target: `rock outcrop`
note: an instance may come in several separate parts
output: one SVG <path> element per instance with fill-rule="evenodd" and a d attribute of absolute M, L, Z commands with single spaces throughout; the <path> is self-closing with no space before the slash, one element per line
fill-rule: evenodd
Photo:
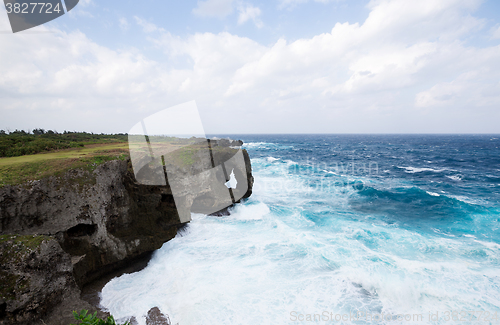
<path fill-rule="evenodd" d="M 28 184 L 0 187 L 0 227 L 2 255 L 0 270 L 0 281 L 10 284 L 1 287 L 0 298 L 0 324 L 32 323 L 49 314 L 65 295 L 79 293 L 78 288 L 110 272 L 118 269 L 160 248 L 163 243 L 175 237 L 178 227 L 182 226 L 171 190 L 169 186 L 142 185 L 136 182 L 129 160 L 114 160 L 95 167 L 93 171 L 78 169 L 69 171 L 63 175 L 44 179 Z M 248 154 L 244 151 L 248 189 L 243 198 L 250 196 L 253 182 Z M 39 238 L 33 241 L 39 244 L 28 249 L 20 248 L 17 255 L 13 253 L 19 245 L 20 238 Z M 206 193 L 202 191 L 196 195 L 206 197 L 211 195 L 208 187 Z M 46 320 L 47 324 L 59 324 L 55 320 L 51 322 Z M 191 203 L 197 198 L 190 197 Z"/>
<path fill-rule="evenodd" d="M 34 319 L 40 318 L 48 311 L 61 302 L 63 297 L 67 291 L 76 291 L 77 287 L 73 277 L 71 260 L 70 256 L 63 251 L 56 240 L 47 236 L 22 236 L 2 235 L 0 239 L 0 262 L 2 266 L 0 273 L 1 282 L 0 287 L 4 306 L 0 317 L 14 319 L 18 322 L 27 324 Z"/>

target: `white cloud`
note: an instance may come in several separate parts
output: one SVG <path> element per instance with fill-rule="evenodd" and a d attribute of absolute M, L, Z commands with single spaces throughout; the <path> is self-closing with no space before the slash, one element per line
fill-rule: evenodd
<path fill-rule="evenodd" d="M 157 31 L 166 31 L 162 28 L 160 28 L 154 24 L 147 21 L 139 17 L 135 16 L 134 17 L 134 18 L 137 24 L 142 27 L 143 31 L 146 33 L 151 33 Z"/>
<path fill-rule="evenodd" d="M 250 39 L 226 33 L 199 33 L 180 38 L 136 17 L 136 22 L 147 31 L 158 31 L 153 40 L 167 54 L 162 62 L 150 60 L 140 53 L 110 50 L 93 42 L 80 32 L 4 37 L 0 53 L 0 84 L 2 120 L 12 125 L 0 124 L 0 128 L 8 127 L 74 129 L 103 132 L 126 131 L 137 119 L 157 110 L 196 98 L 208 133 L 312 132 L 500 132 L 498 121 L 500 117 L 500 46 L 479 48 L 467 45 L 461 40 L 474 34 L 483 26 L 483 21 L 470 16 L 478 2 L 465 0 L 422 0 L 417 3 L 400 0 L 385 0 L 370 3 L 370 16 L 361 24 L 337 23 L 330 32 L 291 42 L 282 39 L 267 47 Z M 180 59 L 189 59 L 190 65 L 176 65 Z"/>
<path fill-rule="evenodd" d="M 119 19 L 119 25 L 121 30 L 125 31 L 129 29 L 130 25 L 128 22 L 129 21 L 125 18 L 123 17 Z"/>
<path fill-rule="evenodd" d="M 259 28 L 263 27 L 263 24 L 259 17 L 261 14 L 261 10 L 257 7 L 255 7 L 249 4 L 248 4 L 243 5 L 242 3 L 238 9 L 239 13 L 238 22 L 240 25 L 245 23 L 250 20 L 252 20 L 257 27 Z"/>
<path fill-rule="evenodd" d="M 279 0 L 279 5 L 277 6 L 281 9 L 287 8 L 288 9 L 292 9 L 296 7 L 297 5 L 309 2 L 311 0 Z M 346 1 L 344 0 L 312 0 L 315 2 L 322 3 L 339 2 Z"/>
<path fill-rule="evenodd" d="M 460 55 L 464 57 L 468 62 L 460 62 L 467 65 L 467 69 L 460 69 L 459 74 L 451 81 L 440 81 L 428 89 L 416 94 L 415 99 L 415 106 L 419 108 L 458 109 L 478 109 L 492 107 L 500 103 L 500 63 L 498 59 L 500 52 L 499 46 L 487 49 L 463 51 Z"/>
<path fill-rule="evenodd" d="M 96 131 L 108 129 L 112 131 L 125 131 L 132 122 L 131 117 L 137 112 L 150 109 L 160 109 L 169 100 L 165 95 L 169 88 L 163 81 L 167 73 L 164 67 L 138 54 L 114 51 L 93 42 L 80 32 L 66 34 L 52 29 L 56 33 L 3 35 L 0 56 L 3 63 L 0 68 L 1 115 L 0 128 L 34 128 L 39 125 L 58 130 L 68 129 Z M 40 26 L 39 31 L 49 31 L 46 27 Z M 172 75 L 170 81 L 176 83 Z"/>
<path fill-rule="evenodd" d="M 94 7 L 97 5 L 91 0 L 80 0 L 77 6 L 69 12 L 67 13 L 72 17 L 76 17 L 80 16 L 90 18 L 95 18 L 90 11 L 85 10 L 85 9 L 89 9 L 89 7 Z"/>
<path fill-rule="evenodd" d="M 401 88 L 415 84 L 416 75 L 430 63 L 432 58 L 439 59 L 439 51 L 445 51 L 448 43 L 431 42 L 437 37 L 450 38 L 474 28 L 479 23 L 471 18 L 465 25 L 460 16 L 453 13 L 455 8 L 451 5 L 446 7 L 431 1 L 421 1 L 416 6 L 403 1 L 379 1 L 379 6 L 375 6 L 363 25 L 337 23 L 330 33 L 319 35 L 311 39 L 304 39 L 288 44 L 282 39 L 257 61 L 247 63 L 236 72 L 233 85 L 228 89 L 227 95 L 233 95 L 245 90 L 251 85 L 261 84 L 277 76 L 282 77 L 286 75 L 292 76 L 301 74 L 330 80 L 331 86 L 326 88 L 324 93 L 349 93 Z M 429 16 L 438 18 L 445 13 L 455 18 L 447 21 L 451 26 L 440 21 L 428 22 Z M 423 6 L 426 10 L 417 10 L 419 6 Z M 341 79 L 348 79 L 341 83 Z M 393 14 L 397 11 L 398 15 Z"/>
<path fill-rule="evenodd" d="M 500 39 L 500 26 L 494 26 L 496 27 L 491 30 L 492 39 Z"/>
<path fill-rule="evenodd" d="M 202 1 L 198 0 L 197 7 L 191 11 L 196 15 L 204 17 L 214 17 L 223 18 L 227 16 L 232 13 L 233 9 L 232 4 L 233 0 L 208 0 Z"/>
<path fill-rule="evenodd" d="M 494 106 L 500 104 L 500 99 L 492 95 L 494 89 L 499 90 L 494 71 L 499 71 L 494 57 L 500 55 L 500 48 L 483 49 L 466 47 L 459 39 L 476 32 L 484 26 L 484 21 L 471 17 L 469 12 L 475 9 L 480 2 L 452 0 L 438 2 L 426 0 L 415 4 L 404 1 L 380 1 L 370 3 L 371 14 L 363 24 L 336 24 L 331 32 L 289 43 L 282 39 L 272 46 L 260 51 L 261 55 L 257 60 L 247 61 L 232 73 L 231 83 L 223 92 L 218 88 L 222 102 L 241 101 L 258 111 L 260 107 L 273 108 L 264 114 L 274 121 L 280 120 L 280 114 L 295 117 L 288 124 L 287 133 L 304 127 L 299 121 L 309 121 L 318 127 L 309 127 L 310 131 L 374 132 L 384 130 L 381 126 L 391 122 L 384 117 L 377 126 L 372 122 L 385 116 L 407 120 L 400 131 L 430 130 L 427 126 L 427 113 L 421 110 L 422 106 L 439 108 L 451 114 L 458 104 L 469 118 L 479 110 L 485 110 L 497 114 Z M 457 88 L 457 92 L 470 99 L 450 101 L 444 106 L 435 101 L 422 102 L 425 87 L 431 87 L 443 81 L 458 78 L 464 73 L 476 73 L 480 71 L 488 78 L 480 78 L 481 82 L 473 86 L 477 91 L 464 92 Z M 460 123 L 435 126 L 445 131 L 467 130 L 467 120 L 464 116 Z M 300 110 L 305 107 L 309 107 L 322 118 L 304 116 Z M 353 122 L 332 128 L 328 123 L 339 119 Z M 272 130 L 275 124 L 270 122 L 266 130 Z M 490 128 L 499 128 L 491 123 L 486 123 Z M 402 107 L 406 107 L 405 116 L 401 115 Z M 396 130 L 398 126 L 393 125 L 390 130 Z M 194 52 L 185 51 L 192 57 Z"/>
<path fill-rule="evenodd" d="M 80 0 L 78 4 L 84 7 L 91 5 L 91 4 L 94 5 L 94 4 L 93 0 Z"/>

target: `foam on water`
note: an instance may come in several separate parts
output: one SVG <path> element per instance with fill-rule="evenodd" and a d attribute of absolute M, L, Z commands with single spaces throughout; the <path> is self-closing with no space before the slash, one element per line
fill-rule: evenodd
<path fill-rule="evenodd" d="M 462 179 L 462 177 L 458 175 L 454 175 L 448 176 L 449 175 L 445 176 L 455 181 L 461 181 Z"/>
<path fill-rule="evenodd" d="M 418 324 L 437 324 L 428 320 L 429 312 L 476 310 L 500 313 L 500 245 L 498 241 L 498 212 L 480 206 L 481 201 L 447 185 L 446 193 L 437 185 L 422 184 L 416 185 L 404 179 L 332 174 L 321 168 L 316 168 L 308 161 L 275 154 L 269 157 L 267 142 L 254 141 L 263 155 L 252 160 L 255 182 L 253 195 L 248 201 L 235 207 L 227 217 L 211 217 L 193 214 L 193 220 L 185 230 L 155 253 L 148 266 L 143 271 L 114 278 L 103 288 L 101 305 L 119 318 L 134 316 L 143 325 L 148 310 L 155 306 L 170 316 L 173 324 L 294 324 L 293 315 L 331 313 L 335 314 L 370 313 L 423 315 Z M 440 169 L 418 170 L 405 168 L 404 176 L 427 171 L 433 178 Z M 360 318 L 355 324 L 374 324 L 372 320 Z M 377 324 L 400 324 L 395 321 L 376 321 Z"/>
<path fill-rule="evenodd" d="M 145 324 L 144 317 L 150 308 L 157 306 L 171 317 L 173 324 L 285 324 L 290 322 L 290 313 L 294 311 L 305 314 L 329 311 L 337 313 L 364 312 L 380 312 L 396 314 L 410 314 L 470 308 L 492 309 L 499 304 L 496 289 L 500 288 L 500 278 L 480 265 L 484 255 L 498 260 L 499 247 L 472 242 L 463 243 L 452 239 L 431 238 L 393 228 L 365 224 L 363 229 L 353 222 L 338 220 L 320 230 L 297 209 L 271 211 L 265 203 L 250 202 L 235 209 L 230 217 L 218 218 L 195 215 L 186 232 L 167 243 L 156 253 L 146 269 L 140 272 L 122 276 L 109 282 L 103 290 L 101 304 L 118 317 L 136 316 L 141 324 Z M 463 287 L 475 289 L 464 293 Z"/>
<path fill-rule="evenodd" d="M 397 166 L 397 168 L 406 169 L 404 170 L 408 173 L 412 173 L 431 172 L 435 172 L 437 173 L 445 171 L 447 169 L 437 169 L 425 167 L 421 168 L 415 167 L 408 166 L 410 167 L 403 167 Z"/>
<path fill-rule="evenodd" d="M 293 146 L 280 144 L 279 143 L 265 142 L 251 142 L 247 143 L 244 143 L 243 147 L 247 149 L 256 149 L 279 150 L 293 150 L 294 148 Z"/>
<path fill-rule="evenodd" d="M 249 205 L 238 205 L 231 210 L 231 215 L 237 220 L 261 220 L 270 213 L 269 207 L 264 203 L 260 202 L 260 203 Z"/>
<path fill-rule="evenodd" d="M 274 145 L 273 143 L 257 142 L 252 142 L 248 143 L 244 143 L 243 147 L 248 148 L 252 148 L 265 147 L 267 145 Z"/>

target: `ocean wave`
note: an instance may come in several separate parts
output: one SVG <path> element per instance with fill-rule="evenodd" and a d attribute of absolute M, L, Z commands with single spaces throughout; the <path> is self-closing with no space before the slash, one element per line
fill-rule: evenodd
<path fill-rule="evenodd" d="M 500 252 L 500 245 L 496 243 L 492 242 L 488 242 L 476 239 L 474 241 L 488 248 L 489 249 L 494 250 L 498 250 L 496 251 Z"/>
<path fill-rule="evenodd" d="M 422 324 L 429 324 L 428 311 L 465 310 L 479 310 L 500 311 L 498 266 L 500 262 L 500 249 L 497 225 L 499 216 L 497 189 L 486 188 L 485 179 L 495 175 L 500 165 L 479 165 L 473 172 L 466 172 L 473 163 L 465 162 L 447 165 L 443 156 L 421 154 L 417 162 L 404 157 L 387 158 L 392 150 L 379 159 L 381 175 L 351 178 L 334 174 L 330 152 L 308 155 L 316 161 L 330 161 L 325 166 L 313 163 L 297 149 L 283 150 L 289 143 L 299 148 L 307 147 L 308 143 L 301 137 L 297 141 L 281 143 L 275 138 L 268 138 L 269 142 L 255 142 L 245 145 L 256 153 L 251 160 L 255 180 L 252 197 L 232 208 L 230 216 L 220 218 L 193 214 L 191 223 L 155 253 L 147 267 L 139 272 L 113 279 L 102 291 L 102 305 L 118 318 L 135 315 L 140 325 L 144 325 L 147 311 L 155 306 L 170 317 L 173 324 L 280 324 L 289 323 L 291 310 L 309 314 L 325 310 L 348 314 L 352 311 L 392 314 L 424 314 Z M 375 148 L 358 157 L 378 157 Z M 380 320 L 379 324 L 395 324 L 401 322 Z M 339 159 L 343 159 L 345 152 L 338 150 Z M 454 176 L 462 178 L 460 182 L 452 182 Z M 406 150 L 403 145 L 395 149 Z M 356 191 L 357 184 L 364 185 Z"/>
<path fill-rule="evenodd" d="M 245 143 L 244 142 L 243 147 L 249 149 L 266 149 L 283 150 L 287 150 L 294 149 L 294 147 L 289 145 L 283 145 L 275 143 L 269 142 L 248 142 L 250 143 Z"/>
<path fill-rule="evenodd" d="M 456 181 L 460 181 L 462 180 L 462 176 L 458 175 L 453 175 L 449 176 L 447 175 L 446 177 L 452 180 Z"/>
<path fill-rule="evenodd" d="M 231 212 L 230 218 L 238 220 L 262 220 L 266 215 L 270 213 L 269 206 L 262 202 L 255 204 L 241 205 L 237 205 Z"/>
<path fill-rule="evenodd" d="M 470 198 L 466 196 L 454 195 L 447 195 L 448 197 L 461 202 L 471 205 L 479 205 L 479 202 Z"/>
<path fill-rule="evenodd" d="M 275 145 L 274 143 L 258 142 L 248 142 L 250 143 L 245 143 L 244 142 L 243 147 L 256 148 L 265 146 L 270 145 Z"/>
<path fill-rule="evenodd" d="M 400 166 L 396 166 L 396 167 L 401 169 L 405 169 L 405 172 L 413 174 L 413 173 L 428 172 L 434 172 L 436 173 L 445 171 L 448 170 L 444 168 L 440 169 L 436 169 L 427 167 L 415 167 L 407 166 L 409 167 Z"/>
<path fill-rule="evenodd" d="M 352 209 L 366 213 L 390 216 L 398 218 L 409 218 L 420 222 L 428 218 L 439 220 L 443 218 L 449 219 L 458 218 L 466 218 L 469 214 L 485 212 L 485 208 L 468 198 L 460 196 L 445 195 L 415 187 L 409 187 L 385 188 L 379 189 L 368 186 L 364 186 L 357 196 L 350 199 Z"/>
<path fill-rule="evenodd" d="M 485 177 L 490 181 L 491 181 L 495 182 L 500 180 L 500 175 L 496 175 L 486 174 Z"/>

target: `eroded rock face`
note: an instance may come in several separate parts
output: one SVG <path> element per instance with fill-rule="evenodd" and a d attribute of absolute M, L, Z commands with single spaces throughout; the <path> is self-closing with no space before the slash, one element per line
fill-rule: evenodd
<path fill-rule="evenodd" d="M 60 303 L 67 292 L 76 291 L 77 287 L 72 274 L 72 266 L 70 256 L 63 251 L 56 240 L 47 236 L 22 236 L 2 235 L 0 239 L 0 293 L 4 302 L 0 317 L 0 324 L 14 324 L 18 323 L 31 324 L 35 319 L 39 319 L 47 312 Z"/>
<path fill-rule="evenodd" d="M 92 171 L 72 170 L 59 177 L 51 177 L 26 185 L 0 187 L 0 235 L 47 236 L 36 251 L 18 263 L 2 262 L 1 274 L 6 277 L 24 274 L 32 279 L 28 291 L 18 291 L 11 295 L 0 294 L 0 324 L 15 324 L 19 318 L 26 323 L 35 323 L 35 319 L 48 312 L 65 297 L 66 301 L 75 300 L 75 306 L 81 303 L 74 296 L 79 293 L 78 287 L 96 279 L 160 248 L 163 243 L 175 237 L 178 227 L 182 226 L 171 191 L 170 186 L 152 186 L 137 184 L 129 161 L 114 160 L 98 166 Z M 251 196 L 253 181 L 248 154 L 244 150 L 248 188 L 243 198 Z M 10 241 L 5 241 L 1 249 L 2 254 L 12 248 Z M 210 196 L 210 187 L 205 192 L 198 192 L 197 196 Z M 197 198 L 187 193 L 188 201 L 191 205 Z M 41 279 L 51 279 L 49 285 Z M 36 265 L 37 272 L 29 265 Z M 46 289 L 39 291 L 40 286 Z"/>
<path fill-rule="evenodd" d="M 157 140 L 152 142 L 157 144 L 151 148 L 144 143 L 133 145 L 135 149 L 131 153 L 131 157 L 136 179 L 143 184 L 154 185 L 163 185 L 168 184 L 174 196 L 178 214 L 181 222 L 190 222 L 192 212 L 207 214 L 215 213 L 249 196 L 253 183 L 253 179 L 246 169 L 250 163 L 247 152 L 241 149 L 241 141 L 227 140 L 208 140 L 204 138 L 190 138 L 163 144 Z M 228 184 L 230 180 L 232 185 Z"/>
<path fill-rule="evenodd" d="M 70 255 L 76 282 L 80 286 L 136 257 L 159 248 L 162 244 L 175 236 L 177 227 L 180 223 L 175 207 L 170 201 L 171 194 L 168 187 L 141 186 L 135 183 L 126 161 L 114 160 L 99 166 L 92 172 L 80 170 L 73 170 L 58 178 L 53 177 L 36 182 L 31 187 L 19 186 L 8 186 L 0 189 L 0 201 L 1 233 L 26 235 L 39 234 L 51 236 L 57 240 L 64 251 Z"/>

